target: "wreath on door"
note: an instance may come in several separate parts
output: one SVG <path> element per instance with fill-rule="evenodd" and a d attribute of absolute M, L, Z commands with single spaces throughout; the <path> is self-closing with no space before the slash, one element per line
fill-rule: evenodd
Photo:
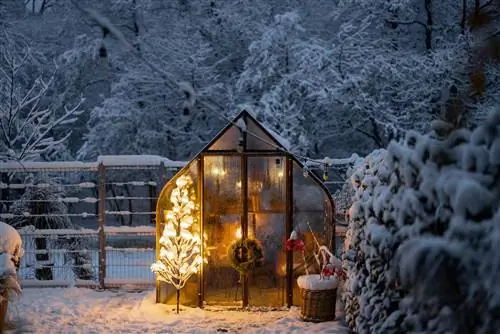
<path fill-rule="evenodd" d="M 229 247 L 228 253 L 228 257 L 230 265 L 235 269 L 242 275 L 246 275 L 250 270 L 261 265 L 263 258 L 263 252 L 262 248 L 260 244 L 257 240 L 253 239 L 246 239 L 244 240 L 240 238 Z"/>

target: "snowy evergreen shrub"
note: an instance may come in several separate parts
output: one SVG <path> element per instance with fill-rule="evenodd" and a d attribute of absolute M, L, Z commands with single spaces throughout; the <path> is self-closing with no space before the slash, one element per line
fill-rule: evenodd
<path fill-rule="evenodd" d="M 47 187 L 27 187 L 25 192 L 18 201 L 14 203 L 11 209 L 14 216 L 8 223 L 17 228 L 21 228 L 27 226 L 32 226 L 37 229 L 76 229 L 67 215 L 67 208 L 65 203 L 61 201 L 63 194 L 61 187 L 53 183 L 41 182 L 26 182 L 36 184 L 47 184 Z M 38 250 L 46 250 L 52 247 L 64 248 L 70 251 L 67 253 L 68 261 L 72 263 L 72 269 L 77 278 L 87 280 L 92 279 L 91 264 L 91 257 L 85 250 L 88 246 L 86 240 L 76 237 L 69 237 L 49 245 L 47 238 L 35 238 L 35 248 Z M 51 280 L 53 277 L 51 268 L 45 267 L 36 270 L 36 278 L 42 280 Z M 36 260 L 44 262 L 49 261 L 49 254 L 36 254 Z"/>
<path fill-rule="evenodd" d="M 357 165 L 357 169 L 352 174 L 350 178 L 351 186 L 344 187 L 345 191 L 349 191 L 353 193 L 353 197 L 354 203 L 349 210 L 348 214 L 349 222 L 349 227 L 346 233 L 345 250 L 343 257 L 343 264 L 348 276 L 343 297 L 345 305 L 346 320 L 351 328 L 356 328 L 356 320 L 360 315 L 360 307 L 359 298 L 364 288 L 368 269 L 364 250 L 366 246 L 365 226 L 367 221 L 363 212 L 364 203 L 373 196 L 374 187 L 377 183 L 379 172 L 379 168 L 386 154 L 385 150 L 378 150 L 373 152 L 365 158 L 363 164 Z"/>
<path fill-rule="evenodd" d="M 442 140 L 410 132 L 404 141 L 390 144 L 385 158 L 374 168 L 361 169 L 353 177 L 358 196 L 352 207 L 349 232 L 351 244 L 344 260 L 348 273 L 348 293 L 346 297 L 346 313 L 349 326 L 359 333 L 492 333 L 500 326 L 497 313 L 500 302 L 500 259 L 495 249 L 500 240 L 500 112 L 492 114 L 485 123 L 472 131 L 458 129 Z"/>

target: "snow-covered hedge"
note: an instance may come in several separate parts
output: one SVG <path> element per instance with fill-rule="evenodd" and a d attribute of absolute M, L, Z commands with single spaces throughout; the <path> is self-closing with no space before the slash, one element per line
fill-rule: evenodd
<path fill-rule="evenodd" d="M 0 221 L 0 302 L 2 302 L 4 298 L 8 298 L 13 294 L 20 294 L 21 290 L 17 277 L 16 266 L 19 264 L 20 260 L 24 253 L 22 245 L 22 240 L 18 232 L 12 227 Z"/>
<path fill-rule="evenodd" d="M 5 253 L 9 254 L 14 266 L 18 266 L 20 262 L 21 258 L 24 254 L 24 250 L 21 237 L 17 230 L 11 226 L 5 223 L 0 221 L 0 253 Z"/>
<path fill-rule="evenodd" d="M 496 315 L 500 305 L 500 257 L 496 247 L 500 242 L 500 112 L 495 112 L 475 131 L 461 130 L 453 132 L 444 140 L 409 132 L 404 142 L 390 144 L 384 159 L 367 160 L 368 165 L 353 175 L 353 184 L 356 190 L 356 200 L 351 208 L 348 235 L 350 243 L 344 258 L 344 264 L 348 272 L 345 301 L 347 322 L 357 333 L 491 333 L 500 327 L 500 320 Z"/>

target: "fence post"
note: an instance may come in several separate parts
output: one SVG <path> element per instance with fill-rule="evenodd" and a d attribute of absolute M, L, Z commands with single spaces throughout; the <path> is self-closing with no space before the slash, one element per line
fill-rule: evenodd
<path fill-rule="evenodd" d="M 105 167 L 102 162 L 98 166 L 98 195 L 99 199 L 98 204 L 99 241 L 99 286 L 101 289 L 105 289 L 106 266 L 106 251 L 105 247 L 106 243 L 105 225 L 106 205 L 106 172 Z"/>

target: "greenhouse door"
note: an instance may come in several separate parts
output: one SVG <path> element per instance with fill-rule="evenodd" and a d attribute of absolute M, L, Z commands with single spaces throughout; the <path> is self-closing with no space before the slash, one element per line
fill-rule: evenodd
<path fill-rule="evenodd" d="M 286 169 L 286 158 L 277 156 L 248 156 L 247 163 L 248 197 L 248 213 L 247 217 L 248 237 L 257 240 L 262 247 L 264 257 L 262 265 L 250 271 L 248 277 L 249 306 L 281 306 L 285 304 L 286 300 L 285 286 L 286 280 L 286 254 L 284 248 L 286 238 L 285 234 L 286 226 L 285 222 L 286 202 L 286 185 L 285 181 Z"/>
<path fill-rule="evenodd" d="M 239 281 L 240 278 L 237 271 L 232 268 L 227 257 L 229 248 L 235 241 L 241 230 L 242 203 L 241 184 L 241 165 L 242 159 L 240 155 L 204 155 L 202 159 L 203 165 L 204 188 L 203 199 L 203 229 L 206 243 L 205 256 L 208 262 L 204 265 L 203 276 L 203 288 L 204 300 L 205 304 L 224 305 L 237 305 L 241 303 L 242 297 L 242 285 Z"/>
<path fill-rule="evenodd" d="M 285 302 L 286 258 L 284 248 L 286 239 L 285 231 L 286 188 L 285 184 L 286 159 L 281 156 L 274 156 L 247 153 L 231 155 L 203 155 L 204 194 L 203 207 L 203 227 L 206 239 L 206 256 L 208 261 L 203 269 L 203 295 L 206 304 L 229 305 L 239 305 L 243 302 L 253 306 L 282 306 Z M 231 266 L 229 250 L 234 243 L 245 235 L 249 238 L 257 240 L 262 248 L 264 257 L 260 266 L 251 269 L 245 279 L 241 279 L 237 270 Z"/>

